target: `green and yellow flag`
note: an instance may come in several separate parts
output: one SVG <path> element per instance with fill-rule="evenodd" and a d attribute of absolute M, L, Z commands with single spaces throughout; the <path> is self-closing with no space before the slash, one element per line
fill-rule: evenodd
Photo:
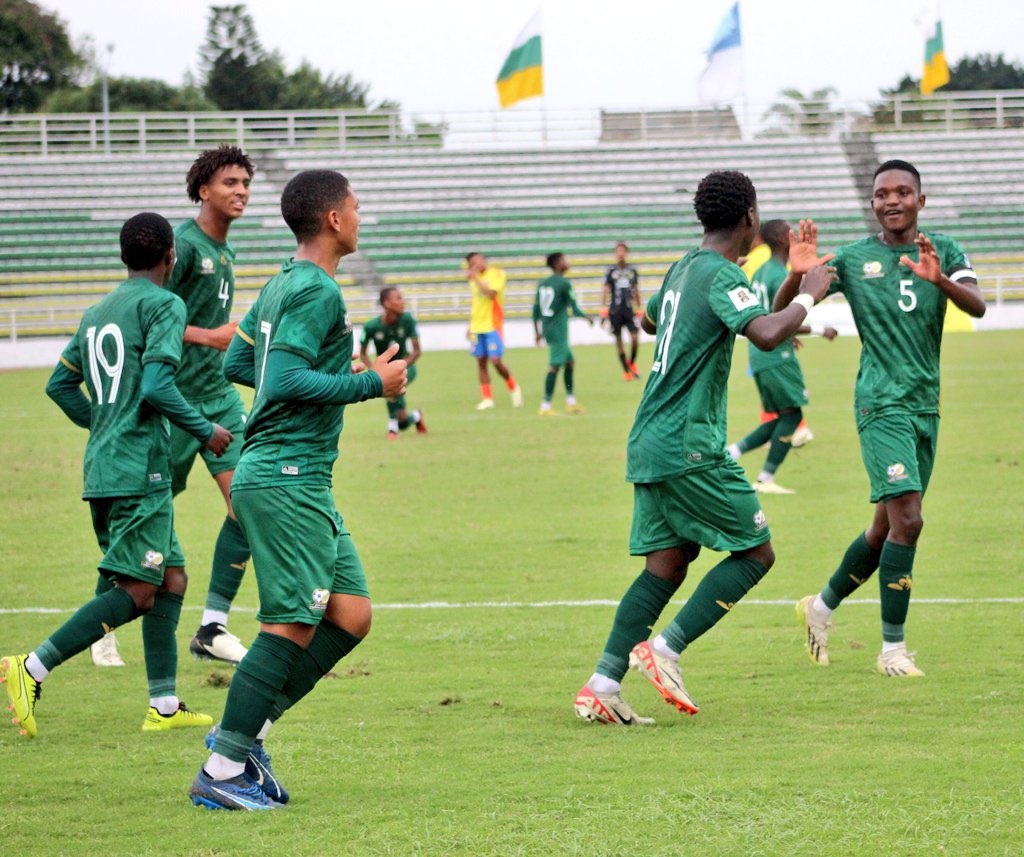
<path fill-rule="evenodd" d="M 938 3 L 932 4 L 923 23 L 926 37 L 924 67 L 920 87 L 921 95 L 927 95 L 950 82 L 950 75 L 944 52 L 942 26 L 939 14 Z"/>
<path fill-rule="evenodd" d="M 507 108 L 522 100 L 532 97 L 543 95 L 543 84 L 541 38 L 541 12 L 539 8 L 517 37 L 511 51 L 503 65 L 496 82 L 501 108 Z"/>

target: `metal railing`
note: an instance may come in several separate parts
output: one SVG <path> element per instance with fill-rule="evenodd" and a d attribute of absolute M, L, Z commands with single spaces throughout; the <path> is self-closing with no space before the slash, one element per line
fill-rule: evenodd
<path fill-rule="evenodd" d="M 929 96 L 901 95 L 857 102 L 785 101 L 778 104 L 741 104 L 712 108 L 644 109 L 630 110 L 518 108 L 504 111 L 410 113 L 386 110 L 219 113 L 112 113 L 105 123 L 103 114 L 8 114 L 0 116 L 0 155 L 43 155 L 108 154 L 112 156 L 157 152 L 192 151 L 227 141 L 254 150 L 308 151 L 414 147 L 451 149 L 588 146 L 611 142 L 650 142 L 770 138 L 830 138 L 849 131 L 944 131 L 1024 128 L 1024 91 L 936 93 Z"/>

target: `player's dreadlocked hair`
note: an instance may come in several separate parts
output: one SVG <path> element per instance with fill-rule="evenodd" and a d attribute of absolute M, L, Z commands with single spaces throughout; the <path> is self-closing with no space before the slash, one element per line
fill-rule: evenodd
<path fill-rule="evenodd" d="M 892 159 L 881 164 L 874 173 L 873 179 L 883 172 L 891 170 L 898 170 L 906 172 L 914 176 L 919 192 L 921 188 L 921 179 L 919 171 L 911 164 L 905 160 L 897 159 Z"/>
<path fill-rule="evenodd" d="M 341 206 L 350 193 L 350 184 L 346 177 L 336 171 L 320 169 L 298 172 L 287 184 L 281 196 L 281 210 L 283 218 L 297 239 L 303 241 L 314 237 L 321 231 L 324 215 L 329 211 Z"/>
<path fill-rule="evenodd" d="M 234 165 L 241 166 L 251 179 L 255 169 L 249 158 L 242 149 L 229 145 L 221 145 L 217 148 L 205 151 L 199 155 L 190 168 L 186 178 L 186 186 L 189 199 L 195 203 L 200 203 L 199 188 L 211 181 L 215 173 L 221 168 Z"/>
<path fill-rule="evenodd" d="M 160 214 L 145 212 L 133 216 L 124 223 L 120 232 L 121 259 L 130 271 L 148 271 L 161 262 L 168 249 L 174 246 L 174 235 L 170 223 Z"/>
<path fill-rule="evenodd" d="M 773 249 L 786 246 L 788 242 L 790 227 L 786 220 L 776 219 L 761 222 L 759 233 L 762 239 L 767 245 Z"/>
<path fill-rule="evenodd" d="M 734 228 L 756 204 L 756 191 L 750 179 L 745 175 L 736 171 L 713 171 L 704 177 L 699 184 L 694 197 L 694 208 L 700 222 L 706 231 L 712 231 Z"/>

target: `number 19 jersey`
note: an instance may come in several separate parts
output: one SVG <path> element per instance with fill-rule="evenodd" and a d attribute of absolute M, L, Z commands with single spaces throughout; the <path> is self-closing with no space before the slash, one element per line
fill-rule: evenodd
<path fill-rule="evenodd" d="M 61 362 L 73 371 L 82 374 L 91 400 L 91 425 L 84 457 L 84 499 L 108 497 L 135 497 L 170 488 L 169 459 L 169 425 L 164 417 L 144 401 L 141 390 L 144 365 L 151 362 L 165 362 L 177 368 L 180 362 L 186 310 L 182 300 L 145 278 L 132 278 L 120 284 L 100 302 L 86 310 L 77 331 L 62 353 Z"/>
<path fill-rule="evenodd" d="M 627 481 L 645 483 L 664 481 L 692 470 L 713 466 L 725 457 L 727 387 L 736 333 L 741 332 L 751 320 L 768 313 L 756 298 L 740 268 L 713 250 L 693 250 L 670 268 L 659 291 L 649 300 L 647 313 L 658 324 L 655 357 L 627 444 Z"/>
<path fill-rule="evenodd" d="M 920 251 L 916 244 L 890 246 L 874 236 L 840 247 L 833 262 L 839 276 L 829 292 L 843 292 L 850 306 L 862 345 L 861 359 L 855 389 L 855 407 L 858 426 L 881 412 L 920 414 L 936 414 L 939 410 L 940 374 L 940 348 L 947 298 L 937 286 L 916 276 L 898 261 L 903 254 L 916 261 Z M 942 273 L 955 281 L 976 276 L 965 253 L 954 239 L 941 234 L 924 233 L 932 242 L 939 256 Z"/>

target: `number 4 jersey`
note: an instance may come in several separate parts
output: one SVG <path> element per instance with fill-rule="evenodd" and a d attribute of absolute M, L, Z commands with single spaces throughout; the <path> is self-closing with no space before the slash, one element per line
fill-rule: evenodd
<path fill-rule="evenodd" d="M 902 255 L 918 261 L 920 251 L 916 244 L 890 246 L 873 236 L 860 241 L 839 247 L 834 262 L 838 276 L 830 291 L 842 291 L 850 305 L 862 344 L 861 361 L 856 383 L 855 405 L 858 427 L 881 412 L 920 414 L 939 413 L 940 349 L 947 298 L 937 286 L 916 276 L 898 261 Z M 940 234 L 924 233 L 932 242 L 939 257 L 942 272 L 952 280 L 977 279 L 968 258 L 954 239 Z"/>
<path fill-rule="evenodd" d="M 647 314 L 657 327 L 655 360 L 650 372 L 627 444 L 627 481 L 641 483 L 657 482 L 720 463 L 725 456 L 727 386 L 730 372 L 735 336 L 753 319 L 768 313 L 755 297 L 742 270 L 715 251 L 703 249 L 692 251 L 670 268 L 659 291 L 648 301 Z"/>
<path fill-rule="evenodd" d="M 152 362 L 162 362 L 179 367 L 185 323 L 185 307 L 182 300 L 145 278 L 132 278 L 120 284 L 100 302 L 86 310 L 79 327 L 60 358 L 71 370 L 82 374 L 91 402 L 91 425 L 84 457 L 84 498 L 131 497 L 169 489 L 169 428 L 166 419 L 144 401 L 142 394 L 143 365 Z"/>

